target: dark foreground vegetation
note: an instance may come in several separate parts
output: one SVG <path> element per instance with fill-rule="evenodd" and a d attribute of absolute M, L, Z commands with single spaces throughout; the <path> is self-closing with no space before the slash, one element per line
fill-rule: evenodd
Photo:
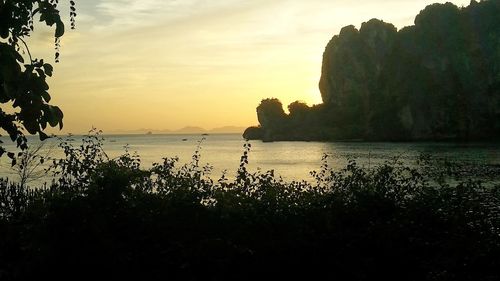
<path fill-rule="evenodd" d="M 196 151 L 190 164 L 178 167 L 176 158 L 166 159 L 149 170 L 141 170 L 139 157 L 127 153 L 116 159 L 108 159 L 102 148 L 101 138 L 95 135 L 86 138 L 81 147 L 62 142 L 67 158 L 53 161 L 51 171 L 58 175 L 51 187 L 34 189 L 0 180 L 0 280 L 80 279 L 91 280 L 260 280 L 270 279 L 341 280 L 500 280 L 500 186 L 488 185 L 469 179 L 452 185 L 446 182 L 457 171 L 450 165 L 437 167 L 424 159 L 417 168 L 410 168 L 396 162 L 365 170 L 351 161 L 342 171 L 329 170 L 326 159 L 319 171 L 313 172 L 314 182 L 283 182 L 271 172 L 249 173 L 246 168 L 251 144 L 246 145 L 236 177 L 229 179 L 225 176 L 213 182 L 206 174 L 211 168 L 199 166 L 200 154 Z"/>
<path fill-rule="evenodd" d="M 417 15 L 413 25 L 398 30 L 391 24 L 375 19 L 363 23 L 359 30 L 353 26 L 346 26 L 327 44 L 323 57 L 322 73 L 319 86 L 324 103 L 310 107 L 300 101 L 288 105 L 289 115 L 284 112 L 281 102 L 276 99 L 264 99 L 257 109 L 260 126 L 249 128 L 245 133 L 246 138 L 270 141 L 289 140 L 341 140 L 352 139 L 392 141 L 399 140 L 500 140 L 500 0 L 487 0 L 479 2 L 472 0 L 469 6 L 460 8 L 451 3 L 429 5 Z"/>

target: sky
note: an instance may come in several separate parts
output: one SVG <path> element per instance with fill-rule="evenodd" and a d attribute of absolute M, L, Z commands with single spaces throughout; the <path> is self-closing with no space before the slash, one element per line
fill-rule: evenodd
<path fill-rule="evenodd" d="M 414 16 L 428 4 L 447 1 L 367 0 L 363 1 L 329 0 L 77 0 L 77 30 L 69 30 L 69 7 L 62 0 L 60 6 L 67 30 L 62 39 L 61 62 L 55 65 L 54 76 L 49 81 L 52 104 L 59 105 L 65 114 L 63 133 L 81 133 L 95 127 L 109 133 L 147 128 L 152 130 L 175 129 L 187 126 L 200 126 L 208 129 L 225 126 L 245 127 L 258 124 L 255 109 L 263 98 L 279 98 L 285 106 L 298 99 L 311 105 L 321 103 L 318 83 L 321 73 L 322 54 L 327 43 L 344 26 L 352 24 L 359 28 L 362 22 L 375 18 L 392 23 L 399 28 L 413 24 Z M 53 62 L 53 30 L 38 25 L 29 41 L 30 49 L 34 56 Z M 451 1 L 458 6 L 468 5 L 470 0 Z"/>

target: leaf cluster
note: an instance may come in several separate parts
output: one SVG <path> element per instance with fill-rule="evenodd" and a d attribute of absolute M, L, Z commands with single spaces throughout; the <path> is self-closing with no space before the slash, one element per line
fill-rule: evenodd
<path fill-rule="evenodd" d="M 54 70 L 53 66 L 42 59 L 33 58 L 25 39 L 31 35 L 35 28 L 34 20 L 37 16 L 39 21 L 46 25 L 54 28 L 55 48 L 55 61 L 59 61 L 60 38 L 64 35 L 65 29 L 64 24 L 60 17 L 57 0 L 2 0 L 0 4 L 0 106 L 0 128 L 8 134 L 21 150 L 25 150 L 28 142 L 24 136 L 25 132 L 33 135 L 38 134 L 42 141 L 49 137 L 44 131 L 47 126 L 63 128 L 63 113 L 59 107 L 48 104 L 51 100 L 47 78 L 52 76 Z M 72 28 L 76 14 L 74 1 L 70 1 Z M 0 156 L 6 152 L 4 148 L 0 147 Z"/>

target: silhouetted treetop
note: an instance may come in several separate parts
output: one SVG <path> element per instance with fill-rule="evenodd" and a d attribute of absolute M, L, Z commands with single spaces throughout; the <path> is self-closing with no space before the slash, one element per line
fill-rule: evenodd
<path fill-rule="evenodd" d="M 286 117 L 286 115 L 283 109 L 282 103 L 278 99 L 274 98 L 269 98 L 271 99 L 266 99 L 262 100 L 260 104 L 257 108 L 257 114 L 258 120 L 262 126 L 269 127 L 273 127 L 280 126 L 280 123 L 284 121 Z"/>
<path fill-rule="evenodd" d="M 288 105 L 288 107 L 289 113 L 291 117 L 302 117 L 307 114 L 307 113 L 310 109 L 310 108 L 305 102 L 299 101 L 295 101 Z"/>

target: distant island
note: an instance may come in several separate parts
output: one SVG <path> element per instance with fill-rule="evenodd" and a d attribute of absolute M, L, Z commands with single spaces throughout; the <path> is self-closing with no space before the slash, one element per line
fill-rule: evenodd
<path fill-rule="evenodd" d="M 414 25 L 397 30 L 394 25 L 375 19 L 363 23 L 359 31 L 353 25 L 344 27 L 327 45 L 323 57 L 322 74 L 319 83 L 323 104 L 311 106 L 297 100 L 288 106 L 289 114 L 284 113 L 282 102 L 274 98 L 263 100 L 257 108 L 259 126 L 246 129 L 243 135 L 246 139 L 257 139 L 267 141 L 298 140 L 320 140 L 402 141 L 419 140 L 450 140 L 457 141 L 480 140 L 499 140 L 500 134 L 500 1 L 472 1 L 468 7 L 460 8 L 450 3 L 429 5 L 416 16 Z"/>
<path fill-rule="evenodd" d="M 132 130 L 118 130 L 107 133 L 114 134 L 145 134 L 149 135 L 156 134 L 202 134 L 206 135 L 211 134 L 241 134 L 245 129 L 244 127 L 230 126 L 219 127 L 211 129 L 206 129 L 201 127 L 193 126 L 188 126 L 175 130 L 171 130 L 165 129 L 161 130 L 157 130 L 149 128 L 143 128 Z"/>

